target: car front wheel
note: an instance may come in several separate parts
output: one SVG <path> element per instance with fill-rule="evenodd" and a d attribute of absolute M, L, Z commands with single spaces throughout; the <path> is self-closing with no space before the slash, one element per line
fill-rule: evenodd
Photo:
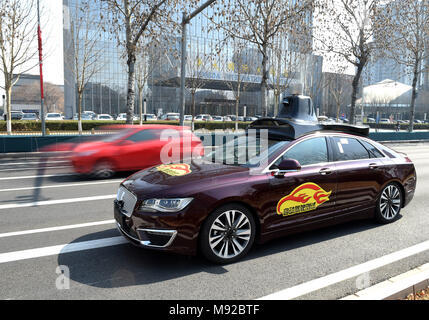
<path fill-rule="evenodd" d="M 208 259 L 216 263 L 225 264 L 234 262 L 240 259 L 246 255 L 254 242 L 256 229 L 253 216 L 248 209 L 240 205 L 227 205 L 215 210 L 204 223 L 201 231 L 200 244 L 202 254 Z"/>
<path fill-rule="evenodd" d="M 391 183 L 386 186 L 382 190 L 377 203 L 376 212 L 376 219 L 381 223 L 389 223 L 394 221 L 398 218 L 400 211 L 402 207 L 403 199 L 402 192 L 399 186 L 395 183 Z"/>

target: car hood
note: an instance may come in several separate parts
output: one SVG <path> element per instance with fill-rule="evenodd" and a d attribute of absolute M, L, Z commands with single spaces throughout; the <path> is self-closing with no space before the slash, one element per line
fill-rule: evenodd
<path fill-rule="evenodd" d="M 204 161 L 196 163 L 184 164 L 162 165 L 141 171 L 133 175 L 123 182 L 123 185 L 138 196 L 170 197 L 191 196 L 196 193 L 224 184 L 235 181 L 249 178 L 249 169 L 241 166 L 235 166 L 209 162 Z"/>

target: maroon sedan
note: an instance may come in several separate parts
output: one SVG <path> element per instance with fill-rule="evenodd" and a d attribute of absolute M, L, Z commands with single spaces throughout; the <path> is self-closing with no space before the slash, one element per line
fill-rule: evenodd
<path fill-rule="evenodd" d="M 274 133 L 267 137 L 243 135 L 237 137 L 212 153 L 188 163 L 160 165 L 134 174 L 121 184 L 114 206 L 114 213 L 118 228 L 125 238 L 137 246 L 191 255 L 201 252 L 206 258 L 217 263 L 228 263 L 236 261 L 246 255 L 255 241 L 260 243 L 289 234 L 358 219 L 374 218 L 381 223 L 390 223 L 399 218 L 401 209 L 412 200 L 416 186 L 416 172 L 413 164 L 409 158 L 363 136 L 321 130 L 304 134 L 288 139 L 280 139 Z M 249 148 L 252 143 L 266 148 Z"/>

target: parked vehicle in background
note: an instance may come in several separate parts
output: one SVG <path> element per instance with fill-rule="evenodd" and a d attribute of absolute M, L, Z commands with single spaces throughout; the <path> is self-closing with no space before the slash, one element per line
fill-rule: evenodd
<path fill-rule="evenodd" d="M 91 114 L 83 113 L 81 113 L 81 120 L 93 120 L 93 118 Z M 75 114 L 73 118 L 73 120 L 78 120 L 78 114 Z"/>
<path fill-rule="evenodd" d="M 75 171 L 81 174 L 87 174 L 99 178 L 107 178 L 112 176 L 115 172 L 122 171 L 135 171 L 151 167 L 162 163 L 161 158 L 161 150 L 166 144 L 170 144 L 174 146 L 180 146 L 180 153 L 181 159 L 190 158 L 192 154 L 197 155 L 204 155 L 204 149 L 200 139 L 190 131 L 189 127 L 180 127 L 168 125 L 151 125 L 133 126 L 121 126 L 122 130 L 115 134 L 107 137 L 100 141 L 94 141 L 82 143 L 74 147 L 71 161 Z M 178 134 L 176 139 L 164 140 L 160 139 L 162 132 L 166 130 L 177 130 Z"/>
<path fill-rule="evenodd" d="M 414 120 L 414 124 L 421 124 L 424 122 L 422 120 L 416 119 Z"/>
<path fill-rule="evenodd" d="M 230 118 L 231 120 L 232 121 L 236 121 L 236 116 L 234 115 L 227 115 L 226 117 Z"/>
<path fill-rule="evenodd" d="M 239 122 L 244 122 L 244 117 L 243 116 L 239 116 L 238 119 Z"/>
<path fill-rule="evenodd" d="M 146 116 L 146 121 L 154 121 L 158 120 L 158 119 L 155 114 L 144 114 L 143 113 L 142 118 L 144 122 Z"/>
<path fill-rule="evenodd" d="M 211 115 L 207 114 L 202 114 L 195 117 L 195 121 L 213 121 L 213 117 L 212 119 Z"/>
<path fill-rule="evenodd" d="M 391 123 L 390 119 L 386 118 L 381 118 L 379 121 L 379 123 L 384 124 L 390 124 Z"/>
<path fill-rule="evenodd" d="M 116 118 L 117 121 L 126 121 L 126 113 L 120 113 Z"/>
<path fill-rule="evenodd" d="M 21 120 L 23 116 L 23 112 L 19 111 L 11 111 L 11 120 Z M 4 113 L 3 117 L 6 122 L 7 119 L 7 113 Z"/>
<path fill-rule="evenodd" d="M 246 118 L 245 116 L 245 121 L 248 122 L 252 122 L 258 120 L 258 118 L 257 117 L 247 116 Z"/>
<path fill-rule="evenodd" d="M 214 116 L 212 117 L 213 121 L 222 122 L 224 121 L 224 117 L 220 116 Z"/>
<path fill-rule="evenodd" d="M 373 118 L 368 117 L 366 123 L 374 123 L 377 121 Z"/>
<path fill-rule="evenodd" d="M 225 122 L 231 122 L 232 121 L 230 117 L 229 116 L 225 116 L 223 117 Z"/>
<path fill-rule="evenodd" d="M 38 121 L 39 119 L 36 113 L 23 113 L 23 116 L 22 116 L 21 120 L 30 121 Z"/>
<path fill-rule="evenodd" d="M 184 115 L 184 121 L 192 121 L 192 115 Z"/>
<path fill-rule="evenodd" d="M 164 114 L 161 118 L 161 120 L 172 121 L 176 121 L 180 120 L 180 114 L 178 113 L 166 113 L 168 114 Z"/>
<path fill-rule="evenodd" d="M 45 117 L 45 120 L 54 121 L 59 121 L 64 120 L 62 115 L 59 113 L 47 113 Z"/>
<path fill-rule="evenodd" d="M 95 120 L 109 121 L 113 121 L 114 120 L 112 116 L 108 114 L 100 114 L 96 116 Z"/>

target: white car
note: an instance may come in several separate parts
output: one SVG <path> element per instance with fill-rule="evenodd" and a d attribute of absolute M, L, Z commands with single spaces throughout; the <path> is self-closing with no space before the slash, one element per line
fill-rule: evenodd
<path fill-rule="evenodd" d="M 192 121 L 192 115 L 184 115 L 184 121 Z"/>
<path fill-rule="evenodd" d="M 219 122 L 223 122 L 224 121 L 224 117 L 220 116 L 213 116 L 212 119 L 213 117 L 213 121 Z"/>
<path fill-rule="evenodd" d="M 112 116 L 108 114 L 100 114 L 96 116 L 96 120 L 108 121 L 112 121 L 114 120 Z"/>
<path fill-rule="evenodd" d="M 384 124 L 390 124 L 391 123 L 390 119 L 386 118 L 381 118 L 379 121 L 379 123 Z"/>
<path fill-rule="evenodd" d="M 62 115 L 59 113 L 47 113 L 45 117 L 45 120 L 56 120 L 56 121 L 60 120 L 64 120 Z"/>
<path fill-rule="evenodd" d="M 193 120 L 198 121 L 211 121 L 213 120 L 211 116 L 207 114 L 201 114 L 203 115 L 199 115 Z"/>
<path fill-rule="evenodd" d="M 119 120 L 117 121 L 121 120 L 125 121 L 127 118 L 127 117 L 126 113 L 121 113 L 117 116 L 116 120 Z"/>

